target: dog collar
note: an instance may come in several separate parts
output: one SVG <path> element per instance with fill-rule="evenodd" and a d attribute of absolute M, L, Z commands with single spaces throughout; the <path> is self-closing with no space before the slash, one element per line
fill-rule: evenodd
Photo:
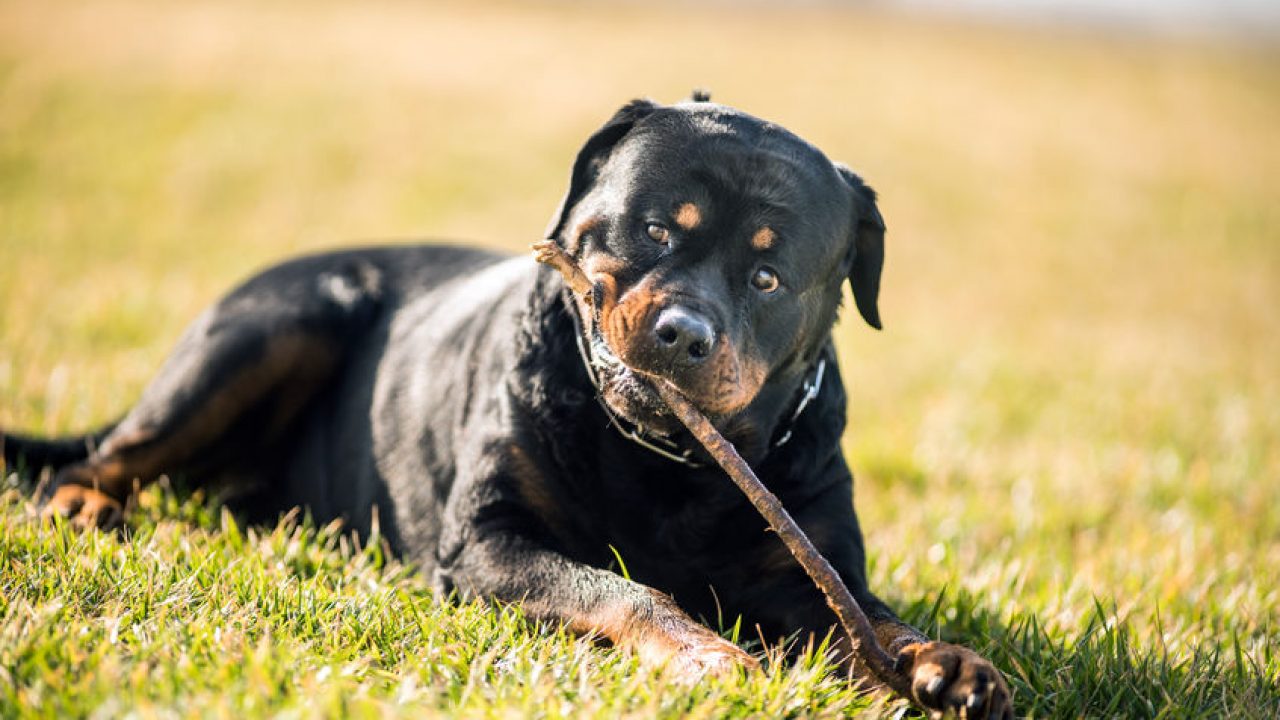
<path fill-rule="evenodd" d="M 691 468 L 703 468 L 707 464 L 695 459 L 695 450 L 683 447 L 670 437 L 650 430 L 618 415 L 604 399 L 603 391 L 591 353 L 583 339 L 584 331 L 590 332 L 590 328 L 577 327 L 574 334 L 577 348 L 585 370 L 594 389 L 597 401 L 612 425 L 623 437 L 660 456 Z M 819 396 L 825 373 L 826 358 L 821 358 L 807 373 L 801 387 L 801 396 L 778 437 L 770 446 L 771 451 L 783 446 L 792 438 L 795 423 L 804 411 Z M 571 296 L 565 298 L 565 302 L 576 319 L 579 314 Z"/>
<path fill-rule="evenodd" d="M 817 398 L 820 393 L 825 373 L 826 357 L 820 358 L 814 367 L 807 373 L 802 385 L 802 394 L 795 408 L 784 427 L 781 436 L 772 444 L 771 449 L 776 449 L 786 444 L 792 437 L 795 424 L 808 405 Z"/>

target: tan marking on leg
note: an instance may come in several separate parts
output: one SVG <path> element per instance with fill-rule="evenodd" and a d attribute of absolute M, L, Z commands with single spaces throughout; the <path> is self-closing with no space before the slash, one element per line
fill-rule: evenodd
<path fill-rule="evenodd" d="M 573 614 L 567 621 L 568 628 L 578 634 L 594 634 L 604 638 L 616 645 L 623 645 L 632 631 L 632 627 L 635 622 L 635 609 L 630 601 L 620 599 L 610 602 L 603 602 L 580 613 Z"/>
<path fill-rule="evenodd" d="M 773 230 L 767 227 L 762 227 L 751 237 L 751 244 L 752 248 L 758 251 L 764 251 L 773 248 L 777 242 L 777 237 Z"/>
<path fill-rule="evenodd" d="M 675 223 L 686 231 L 695 229 L 701 224 L 702 218 L 702 214 L 700 208 L 693 203 L 689 202 L 683 204 L 678 207 L 675 215 Z"/>
<path fill-rule="evenodd" d="M 317 344 L 311 336 L 295 333 L 271 338 L 263 356 L 215 391 L 176 428 L 137 427 L 128 417 L 104 442 L 99 452 L 86 461 L 83 473 L 71 480 L 77 484 L 90 485 L 122 500 L 128 497 L 135 477 L 147 483 L 164 473 L 176 470 L 228 430 L 251 406 L 273 390 L 286 390 L 267 418 L 263 438 L 268 439 L 279 434 L 305 405 L 314 386 L 325 379 L 336 365 L 337 353 Z"/>
<path fill-rule="evenodd" d="M 568 624 L 571 630 L 581 634 L 595 633 L 608 639 L 616 646 L 635 652 L 644 665 L 652 667 L 666 665 L 676 672 L 690 675 L 691 680 L 707 673 L 724 673 L 741 666 L 752 668 L 758 667 L 758 662 L 739 647 L 725 640 L 687 615 L 669 595 L 648 588 L 649 603 L 637 603 L 628 598 L 602 604 L 570 619 Z"/>
<path fill-rule="evenodd" d="M 916 629 L 897 620 L 872 618 L 874 632 L 878 642 L 891 656 L 895 655 L 911 645 L 927 642 L 927 638 Z"/>
<path fill-rule="evenodd" d="M 324 343 L 320 347 L 300 348 L 292 350 L 299 356 L 305 355 L 305 360 L 291 362 L 287 359 L 281 359 L 273 372 L 279 373 L 286 379 L 272 388 L 275 393 L 275 403 L 264 431 L 264 438 L 270 442 L 277 440 L 289 429 L 304 409 L 315 397 L 317 388 L 330 377 L 340 361 L 340 353 L 334 350 L 332 344 Z"/>

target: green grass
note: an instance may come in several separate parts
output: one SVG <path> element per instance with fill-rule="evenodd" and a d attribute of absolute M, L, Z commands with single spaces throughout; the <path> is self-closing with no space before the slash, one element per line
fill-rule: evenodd
<path fill-rule="evenodd" d="M 385 559 L 374 543 L 359 550 L 335 528 L 285 522 L 269 530 L 239 529 L 228 513 L 220 516 L 197 503 L 178 504 L 170 494 L 146 512 L 127 543 L 108 535 L 8 526 L 2 535 L 7 565 L 3 606 L 5 687 L 0 695 L 0 714 L 64 717 L 92 710 L 114 714 L 133 709 L 146 713 L 178 707 L 213 716 L 294 711 L 309 715 L 448 714 L 578 717 L 584 714 L 651 716 L 789 715 L 866 707 L 867 701 L 811 660 L 698 687 L 680 686 L 639 668 L 634 660 L 553 629 L 531 627 L 513 606 L 498 611 L 484 604 L 443 603 L 432 597 L 420 577 Z"/>
<path fill-rule="evenodd" d="M 115 417 L 139 394 L 186 322 L 241 276 L 291 253 L 381 237 L 457 237 L 518 251 L 538 235 L 560 196 L 575 147 L 614 107 L 634 94 L 674 100 L 701 84 L 722 100 L 783 123 L 859 170 L 880 192 L 890 232 L 882 308 L 888 330 L 876 335 L 849 318 L 836 329 L 850 395 L 849 453 L 876 587 L 929 632 L 973 645 L 1010 673 L 1020 714 L 1042 717 L 1280 717 L 1280 125 L 1280 51 L 1215 42 L 1109 37 L 926 21 L 860 11 L 615 6 L 288 2 L 95 2 L 0 2 L 0 425 L 57 433 Z M 145 494 L 128 539 L 39 527 L 16 491 L 0 502 L 0 716 L 154 715 L 817 716 L 883 711 L 811 661 L 689 687 L 637 668 L 631 658 L 520 620 L 517 612 L 433 599 L 419 576 L 329 527 L 238 528 L 214 503 L 161 489 Z"/>

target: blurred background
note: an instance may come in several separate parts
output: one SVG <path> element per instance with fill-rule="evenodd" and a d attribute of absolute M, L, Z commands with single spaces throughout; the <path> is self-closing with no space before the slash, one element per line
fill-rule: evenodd
<path fill-rule="evenodd" d="M 1157 606 L 1180 644 L 1223 643 L 1234 631 L 1249 650 L 1276 643 L 1280 548 L 1280 8 L 1273 2 L 1039 2 L 732 3 L 256 2 L 240 0 L 44 2 L 0 2 L 0 426 L 55 431 L 83 428 L 118 414 L 136 397 L 186 323 L 240 277 L 293 253 L 384 239 L 451 238 L 522 252 L 540 233 L 560 197 L 576 147 L 619 105 L 636 95 L 673 102 L 704 86 L 716 100 L 781 123 L 857 170 L 880 192 L 889 230 L 880 334 L 849 316 L 836 330 L 851 401 L 847 440 L 878 585 L 899 601 L 957 588 L 994 613 L 1033 611 L 1049 626 L 1072 628 L 1097 597 L 1115 605 L 1141 638 L 1161 643 Z"/>

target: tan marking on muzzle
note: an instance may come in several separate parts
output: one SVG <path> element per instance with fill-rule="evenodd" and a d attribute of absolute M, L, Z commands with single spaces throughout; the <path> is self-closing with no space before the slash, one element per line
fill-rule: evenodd
<path fill-rule="evenodd" d="M 704 411 L 714 414 L 730 415 L 744 409 L 756 396 L 768 375 L 767 365 L 754 358 L 735 353 L 727 343 L 721 346 L 712 360 L 709 369 L 714 373 L 709 393 L 691 392 L 691 396 Z"/>
<path fill-rule="evenodd" d="M 579 298 L 579 310 L 584 318 L 594 315 L 600 318 L 602 326 L 606 317 L 610 315 L 617 300 L 617 284 L 616 275 L 625 268 L 625 262 L 612 256 L 598 254 L 584 261 L 582 266 L 584 273 L 592 285 L 592 293 L 599 296 L 590 299 L 598 303 L 599 307 L 592 310 L 583 299 Z"/>
<path fill-rule="evenodd" d="M 713 354 L 700 368 L 684 373 L 688 386 L 682 388 L 698 406 L 708 413 L 728 415 L 742 410 L 756 397 L 768 374 L 768 366 L 761 360 L 740 352 L 722 336 L 718 340 Z M 648 331 L 656 314 L 669 303 L 669 297 L 666 293 L 653 291 L 651 283 L 645 281 L 625 293 L 611 311 L 601 315 L 601 331 L 607 343 L 625 364 L 636 367 L 637 350 L 649 342 Z M 655 369 L 639 367 L 643 370 Z"/>
<path fill-rule="evenodd" d="M 651 280 L 647 278 L 627 292 L 606 312 L 601 313 L 601 329 L 608 344 L 619 357 L 630 364 L 633 348 L 637 334 L 647 327 L 650 316 L 657 312 L 667 298 L 665 294 L 654 292 Z"/>

